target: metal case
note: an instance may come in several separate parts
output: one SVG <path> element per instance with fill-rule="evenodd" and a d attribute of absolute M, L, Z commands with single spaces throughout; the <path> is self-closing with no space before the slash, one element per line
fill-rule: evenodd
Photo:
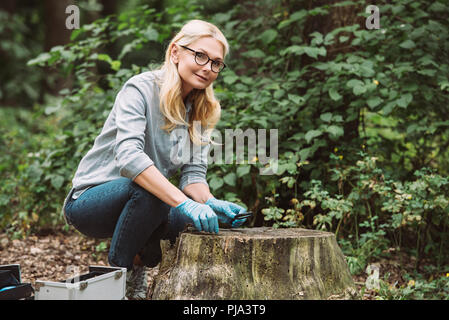
<path fill-rule="evenodd" d="M 62 281 L 57 282 L 37 280 L 35 284 L 35 300 L 120 300 L 125 299 L 126 287 L 126 268 L 98 266 L 89 266 L 89 273 L 78 276 Z"/>

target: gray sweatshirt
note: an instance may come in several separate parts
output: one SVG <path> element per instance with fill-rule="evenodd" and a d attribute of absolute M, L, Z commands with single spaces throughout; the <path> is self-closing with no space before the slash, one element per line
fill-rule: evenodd
<path fill-rule="evenodd" d="M 72 198 L 76 199 L 88 188 L 122 177 L 126 177 L 132 180 L 148 167 L 154 165 L 168 179 L 181 167 L 181 174 L 179 187 L 182 191 L 186 185 L 193 183 L 202 183 L 206 184 L 207 160 L 210 144 L 203 146 L 194 146 L 189 137 L 186 126 L 179 126 L 169 134 L 160 127 L 164 125 L 164 118 L 159 108 L 159 88 L 155 81 L 156 77 L 162 77 L 162 70 L 156 70 L 142 73 L 131 78 L 127 81 L 117 95 L 114 105 L 100 133 L 95 140 L 93 146 L 82 159 L 72 181 L 73 186 L 64 203 L 64 207 L 69 195 L 73 192 Z M 186 104 L 186 121 L 188 122 L 191 103 L 189 100 Z"/>

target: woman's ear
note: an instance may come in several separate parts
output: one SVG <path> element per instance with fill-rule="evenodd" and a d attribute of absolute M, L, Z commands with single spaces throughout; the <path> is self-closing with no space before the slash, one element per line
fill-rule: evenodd
<path fill-rule="evenodd" d="M 177 64 L 179 62 L 179 58 L 178 54 L 179 56 L 178 46 L 174 43 L 172 46 L 171 55 L 171 59 L 173 63 Z"/>

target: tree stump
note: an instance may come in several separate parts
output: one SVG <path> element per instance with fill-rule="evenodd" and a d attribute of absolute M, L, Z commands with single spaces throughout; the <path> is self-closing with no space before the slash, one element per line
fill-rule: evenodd
<path fill-rule="evenodd" d="M 158 274 L 153 283 L 151 297 L 156 300 L 163 299 L 276 299 L 281 300 L 312 299 L 357 299 L 358 295 L 344 257 L 333 233 L 297 228 L 293 229 L 278 229 L 263 227 L 261 228 L 221 229 L 218 235 L 195 231 L 191 228 L 181 233 L 174 245 L 167 240 L 161 241 L 163 255 Z"/>

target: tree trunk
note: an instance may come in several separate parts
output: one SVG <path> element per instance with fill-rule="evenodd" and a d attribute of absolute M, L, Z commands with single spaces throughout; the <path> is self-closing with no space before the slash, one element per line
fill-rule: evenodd
<path fill-rule="evenodd" d="M 0 3 L 0 9 L 6 11 L 11 14 L 14 14 L 16 10 L 17 4 L 15 0 L 2 0 Z"/>
<path fill-rule="evenodd" d="M 69 42 L 70 38 L 71 30 L 67 29 L 66 24 L 66 19 L 68 15 L 65 11 L 68 5 L 74 4 L 74 0 L 47 0 L 44 2 L 45 20 L 46 25 L 45 34 L 45 39 L 44 50 L 49 51 L 53 47 L 59 45 L 63 45 Z"/>
<path fill-rule="evenodd" d="M 74 4 L 74 0 L 46 0 L 44 3 L 45 39 L 44 46 L 44 51 L 49 51 L 55 46 L 67 44 L 70 40 L 70 35 L 72 31 L 66 28 L 66 20 L 68 16 L 65 11 L 68 5 Z M 44 82 L 45 91 L 53 95 L 57 95 L 61 89 L 71 87 L 72 85 L 72 81 L 71 77 L 62 77 L 54 67 L 46 68 L 45 69 L 47 76 Z"/>
<path fill-rule="evenodd" d="M 197 232 L 190 229 L 180 235 L 173 246 L 168 240 L 161 241 L 163 255 L 158 274 L 153 282 L 152 299 L 281 299 L 351 299 L 358 298 L 353 281 L 344 258 L 333 233 L 302 229 L 277 229 L 263 227 L 259 228 L 235 229 L 221 229 L 218 235 Z"/>

